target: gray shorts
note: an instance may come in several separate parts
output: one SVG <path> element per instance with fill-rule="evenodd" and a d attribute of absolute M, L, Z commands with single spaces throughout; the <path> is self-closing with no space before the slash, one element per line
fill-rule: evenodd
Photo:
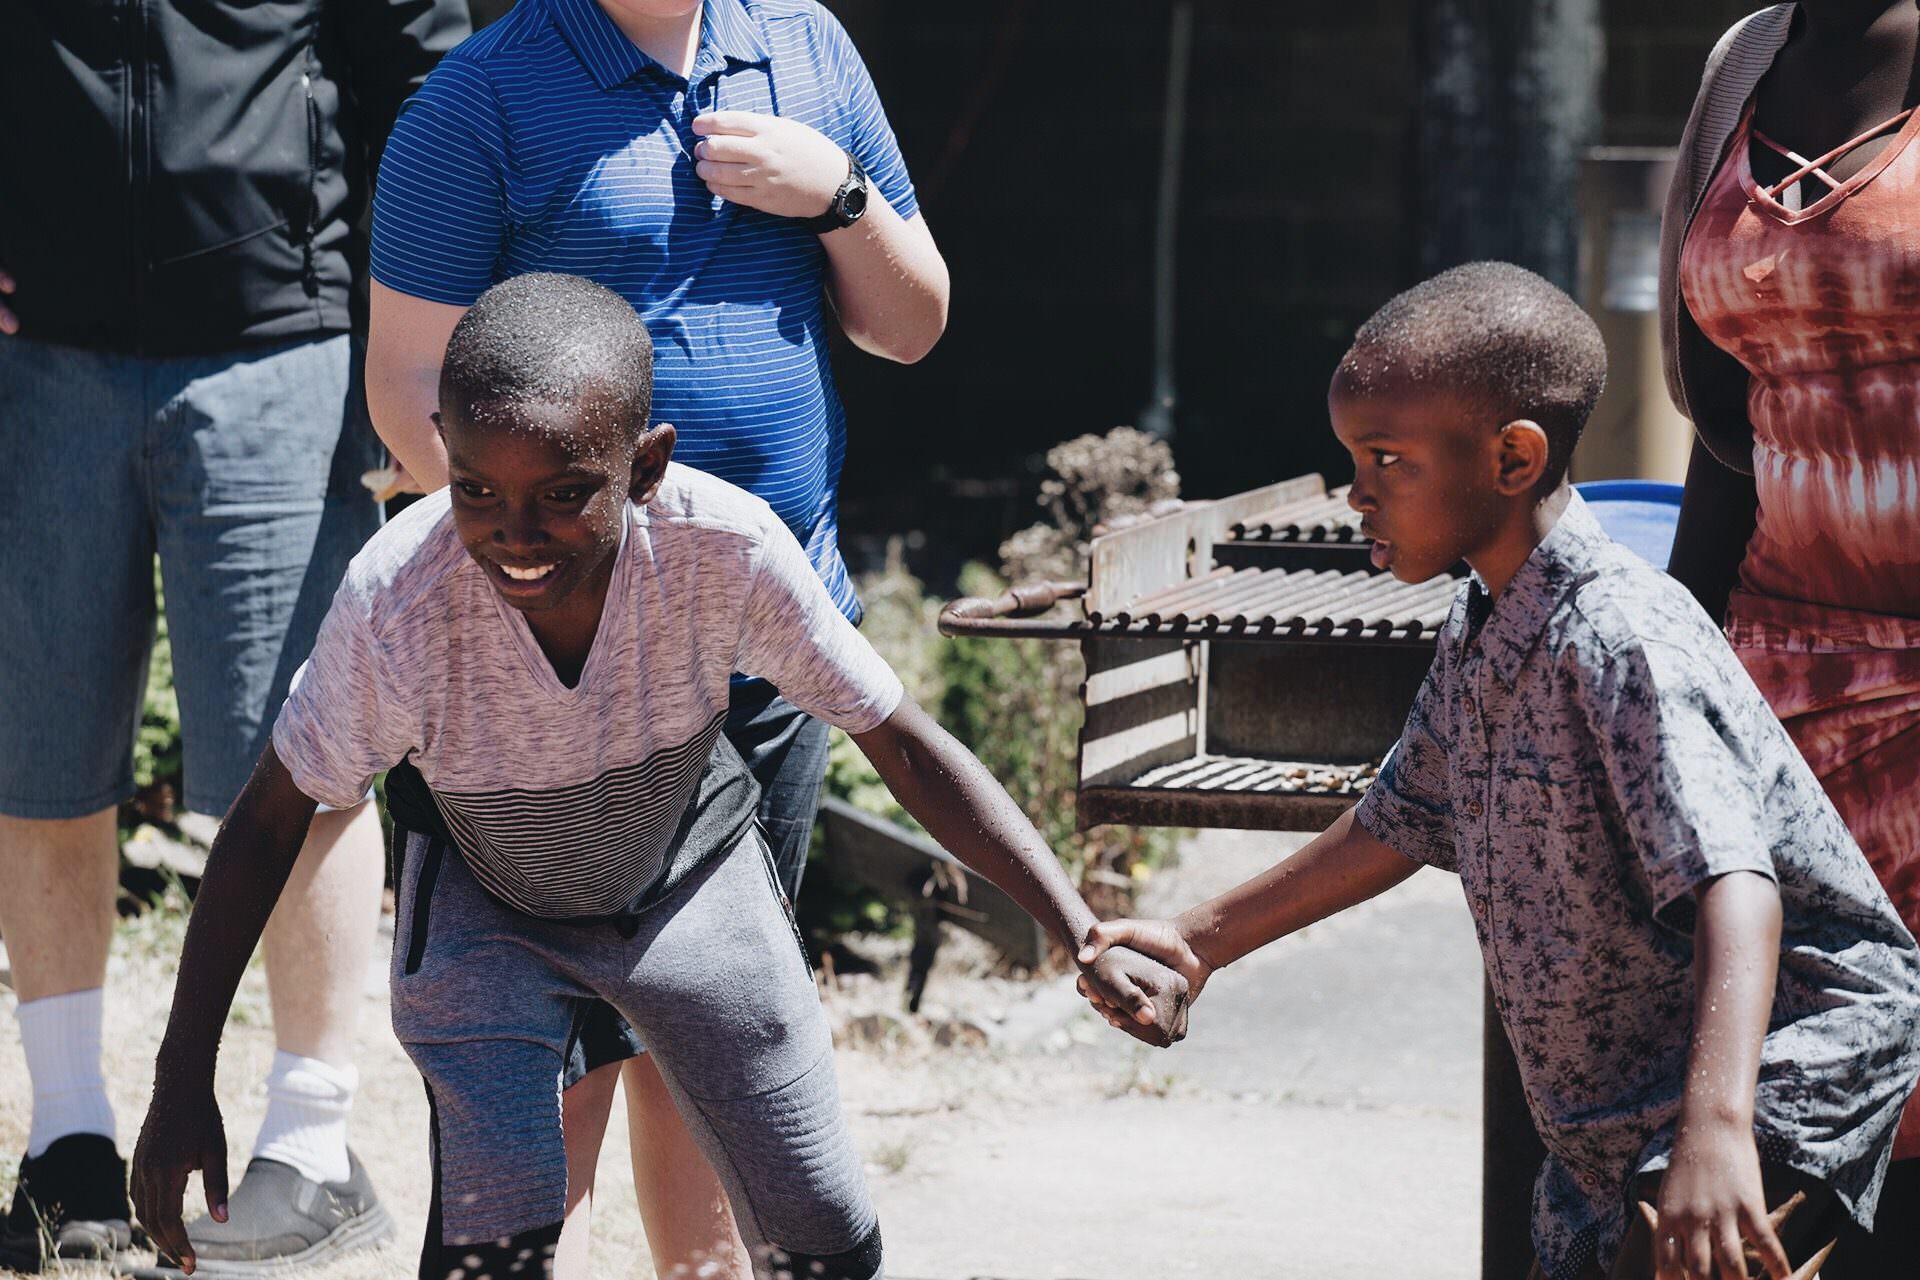
<path fill-rule="evenodd" d="M 685 1120 L 728 1192 L 736 1220 L 763 1277 L 781 1272 L 781 1254 L 829 1261 L 816 1275 L 879 1276 L 877 1221 L 858 1156 L 842 1120 L 828 1028 L 796 932 L 776 886 L 765 844 L 755 828 L 729 853 L 713 858 L 638 920 L 631 938 L 610 924 L 542 920 L 513 911 L 484 892 L 455 852 L 422 835 L 409 835 L 399 880 L 397 925 L 391 981 L 393 1029 L 426 1080 L 433 1111 L 436 1209 L 441 1245 L 457 1246 L 518 1236 L 558 1223 L 565 1213 L 566 1169 L 559 1090 L 578 1002 L 597 996 L 617 1008 L 645 1040 Z"/>
<path fill-rule="evenodd" d="M 829 754 L 829 725 L 802 712 L 764 680 L 737 683 L 732 691 L 725 732 L 760 788 L 757 816 L 773 859 L 779 884 L 789 903 L 797 902 Z M 568 1088 L 598 1068 L 645 1052 L 638 1035 L 606 1002 L 594 1001 L 582 1005 L 564 1082 Z"/>
<path fill-rule="evenodd" d="M 351 340 L 341 336 L 209 357 L 143 358 L 0 337 L 0 546 L 0 708 L 0 813 L 31 819 L 75 818 L 113 806 L 132 795 L 132 746 L 141 715 L 155 615 L 153 560 L 161 559 L 183 739 L 185 803 L 199 813 L 224 814 L 260 756 L 293 673 L 304 660 L 348 561 L 379 525 L 380 514 L 357 478 L 379 462 L 380 449 L 358 396 L 350 393 Z"/>

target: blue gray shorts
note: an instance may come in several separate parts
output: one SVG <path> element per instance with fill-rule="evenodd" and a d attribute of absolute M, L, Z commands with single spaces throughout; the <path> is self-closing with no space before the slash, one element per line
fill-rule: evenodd
<path fill-rule="evenodd" d="M 409 833 L 399 874 L 391 981 L 393 1030 L 427 1082 L 433 1121 L 433 1194 L 422 1274 L 476 1274 L 459 1261 L 474 1246 L 496 1241 L 509 1250 L 551 1246 L 564 1213 L 567 1178 L 559 1092 L 578 1004 L 585 998 L 610 1002 L 642 1035 L 693 1137 L 700 1143 L 727 1192 L 757 1275 L 869 1280 L 881 1274 L 880 1235 L 859 1155 L 842 1120 L 828 1026 L 757 825 L 728 852 L 711 858 L 639 918 L 631 937 L 606 921 L 546 921 L 507 908 L 480 888 L 457 851 L 428 836 Z"/>
<path fill-rule="evenodd" d="M 114 806 L 133 793 L 132 747 L 141 717 L 155 617 L 153 562 L 157 553 L 163 578 L 183 739 L 185 804 L 199 813 L 224 814 L 259 758 L 294 672 L 304 660 L 349 559 L 378 527 L 381 513 L 357 479 L 382 456 L 359 390 L 354 344 L 341 336 L 210 357 L 147 358 L 0 338 L 0 667 L 0 813 L 31 819 L 75 818 Z"/>
<path fill-rule="evenodd" d="M 779 884 L 790 903 L 797 902 L 829 757 L 829 726 L 800 710 L 765 680 L 738 681 L 732 689 L 725 733 L 759 784 L 760 798 L 756 817 L 769 848 Z M 594 1069 L 644 1053 L 639 1037 L 610 1005 L 598 1000 L 583 1003 L 564 1079 L 569 1088 Z"/>

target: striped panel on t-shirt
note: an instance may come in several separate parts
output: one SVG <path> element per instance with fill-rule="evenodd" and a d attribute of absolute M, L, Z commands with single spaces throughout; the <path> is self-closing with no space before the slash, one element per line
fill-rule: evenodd
<path fill-rule="evenodd" d="M 508 790 L 485 793 L 436 791 L 446 821 L 477 880 L 498 898 L 527 913 L 546 918 L 613 915 L 623 911 L 660 875 L 675 831 L 725 724 L 723 711 L 692 739 L 579 784 L 546 790 Z"/>

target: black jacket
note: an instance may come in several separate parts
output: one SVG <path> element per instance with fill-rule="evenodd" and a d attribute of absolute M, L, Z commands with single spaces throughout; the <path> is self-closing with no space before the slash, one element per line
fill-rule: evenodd
<path fill-rule="evenodd" d="M 0 261 L 18 282 L 10 306 L 25 337 L 83 347 L 153 355 L 209 354 L 350 329 L 354 274 L 366 257 L 358 223 L 378 157 L 398 110 L 439 58 L 469 32 L 466 0 L 0 0 Z"/>

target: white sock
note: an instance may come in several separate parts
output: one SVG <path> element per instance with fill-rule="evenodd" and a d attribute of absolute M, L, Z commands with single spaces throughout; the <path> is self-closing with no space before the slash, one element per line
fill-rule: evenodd
<path fill-rule="evenodd" d="M 308 1179 L 321 1183 L 346 1181 L 350 1172 L 346 1139 L 346 1122 L 358 1081 L 357 1069 L 276 1050 L 272 1068 L 266 1080 L 268 1103 L 252 1156 L 271 1159 L 291 1166 Z"/>
<path fill-rule="evenodd" d="M 19 1003 L 16 1014 L 33 1092 L 32 1115 L 27 1156 L 40 1157 L 55 1140 L 75 1134 L 98 1134 L 117 1140 L 115 1117 L 106 1092 L 102 1068 L 103 991 L 102 987 Z"/>

